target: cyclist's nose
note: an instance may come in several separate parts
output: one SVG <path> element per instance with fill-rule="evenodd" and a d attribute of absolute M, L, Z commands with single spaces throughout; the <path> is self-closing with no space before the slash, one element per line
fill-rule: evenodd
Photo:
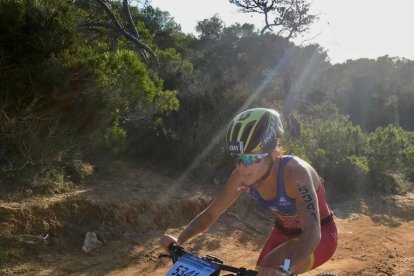
<path fill-rule="evenodd" d="M 236 164 L 236 168 L 241 171 L 241 170 L 245 170 L 247 166 L 240 162 L 241 163 L 238 163 Z"/>
<path fill-rule="evenodd" d="M 250 172 L 250 167 L 247 165 L 245 165 L 241 163 L 242 164 L 237 164 L 236 166 L 241 175 L 241 176 L 246 177 L 250 177 L 252 174 L 251 170 Z"/>

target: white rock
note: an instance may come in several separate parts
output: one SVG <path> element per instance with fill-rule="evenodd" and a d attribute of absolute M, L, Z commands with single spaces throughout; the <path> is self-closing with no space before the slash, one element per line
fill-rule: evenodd
<path fill-rule="evenodd" d="M 99 241 L 95 232 L 88 232 L 85 234 L 85 238 L 84 243 L 82 247 L 82 250 L 87 253 L 89 253 L 93 250 L 97 248 L 103 244 L 101 241 Z"/>

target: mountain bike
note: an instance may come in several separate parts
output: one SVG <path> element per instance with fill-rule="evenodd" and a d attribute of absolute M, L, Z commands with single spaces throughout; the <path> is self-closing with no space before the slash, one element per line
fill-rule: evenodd
<path fill-rule="evenodd" d="M 159 258 L 167 257 L 172 259 L 173 265 L 166 274 L 166 276 L 216 276 L 220 275 L 225 276 L 255 276 L 259 273 L 256 271 L 247 269 L 243 267 L 236 267 L 224 264 L 221 260 L 216 257 L 209 255 L 202 257 L 187 251 L 182 247 L 173 243 L 169 245 L 169 255 L 160 253 Z M 322 273 L 315 276 L 336 276 L 332 273 Z M 221 274 L 221 272 L 232 272 L 229 274 Z M 289 276 L 289 274 L 285 274 Z"/>

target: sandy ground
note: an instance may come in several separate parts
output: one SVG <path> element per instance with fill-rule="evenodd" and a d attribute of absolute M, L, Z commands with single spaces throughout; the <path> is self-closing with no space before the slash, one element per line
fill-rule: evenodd
<path fill-rule="evenodd" d="M 339 244 L 335 254 L 331 260 L 315 270 L 304 274 L 308 276 L 324 272 L 333 272 L 339 275 L 414 275 L 414 193 L 403 196 L 384 197 L 377 195 L 358 197 L 341 204 L 331 204 L 339 232 Z M 159 259 L 158 255 L 163 252 L 158 245 L 158 240 L 165 230 L 153 230 L 146 232 L 129 230 L 109 240 L 101 247 L 89 254 L 84 253 L 80 250 L 45 252 L 34 261 L 21 262 L 14 265 L 8 265 L 0 270 L 0 275 L 164 275 L 172 263 L 167 259 Z M 235 207 L 225 214 L 206 232 L 196 237 L 186 245 L 186 249 L 203 256 L 207 254 L 216 256 L 227 264 L 253 269 L 262 245 L 272 225 L 272 219 L 269 214 L 253 207 L 243 199 Z M 94 192 L 88 187 L 88 196 L 96 199 L 110 197 L 111 201 L 118 200 L 126 201 L 144 197 L 161 188 L 165 189 L 165 183 L 172 182 L 166 177 L 155 180 L 154 176 L 142 171 L 130 172 L 116 184 L 110 181 L 93 186 Z M 142 179 L 153 179 L 148 194 L 142 190 Z M 183 225 L 178 228 L 170 228 L 165 232 L 175 235 L 182 229 Z"/>
<path fill-rule="evenodd" d="M 369 215 L 353 213 L 347 214 L 345 218 L 336 217 L 339 233 L 339 243 L 337 251 L 331 260 L 320 267 L 303 275 L 316 275 L 323 272 L 332 272 L 338 275 L 414 275 L 414 214 L 411 208 L 407 217 L 398 217 L 393 213 Z M 210 254 L 218 257 L 227 264 L 249 268 L 254 268 L 257 257 L 266 235 L 253 232 L 247 227 L 231 216 L 224 216 L 206 233 L 196 238 L 186 246 L 201 255 Z M 158 261 L 155 257 L 157 250 L 151 250 L 146 261 L 138 261 L 127 266 L 110 272 L 109 275 L 164 275 L 171 263 L 166 260 Z M 178 230 L 172 228 L 169 232 L 173 235 Z M 139 245 L 134 252 L 144 250 Z M 413 197 L 408 199 L 412 203 Z"/>
<path fill-rule="evenodd" d="M 406 208 L 402 215 L 398 216 L 394 213 L 369 215 L 357 213 L 347 214 L 345 219 L 337 216 L 336 220 L 339 231 L 339 243 L 337 251 L 330 261 L 313 271 L 303 274 L 309 276 L 324 272 L 333 272 L 339 275 L 414 275 L 414 223 L 412 209 Z M 172 263 L 167 259 L 158 260 L 158 254 L 163 253 L 157 244 L 157 239 L 162 234 L 161 230 L 148 233 L 131 233 L 121 240 L 112 240 L 100 248 L 88 255 L 78 252 L 67 252 L 60 255 L 43 256 L 44 261 L 39 263 L 33 262 L 26 263 L 5 271 L 4 274 L 45 275 L 164 275 Z M 210 254 L 218 257 L 227 264 L 249 268 L 254 268 L 261 245 L 266 237 L 265 229 L 271 222 L 254 227 L 264 233 L 259 233 L 246 226 L 245 223 L 253 223 L 252 219 L 245 215 L 242 223 L 231 215 L 224 215 L 219 221 L 205 233 L 195 238 L 187 244 L 187 249 L 202 255 Z M 174 234 L 178 233 L 180 229 L 168 229 L 167 233 Z"/>

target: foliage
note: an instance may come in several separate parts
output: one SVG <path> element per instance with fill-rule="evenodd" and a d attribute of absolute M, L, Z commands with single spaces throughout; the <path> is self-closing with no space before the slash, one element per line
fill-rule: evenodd
<path fill-rule="evenodd" d="M 248 0 L 230 0 L 230 3 L 235 4 L 244 13 L 258 13 L 264 15 L 265 25 L 261 31 L 262 35 L 266 30 L 273 31 L 275 27 L 277 31 L 277 35 L 289 38 L 294 37 L 298 34 L 307 30 L 317 17 L 315 15 L 309 14 L 310 4 L 307 0 L 271 0 L 273 1 L 261 0 L 252 1 Z"/>
<path fill-rule="evenodd" d="M 97 0 L 93 1 L 77 0 L 73 3 L 87 14 L 78 25 L 78 30 L 86 34 L 92 36 L 94 40 L 98 37 L 104 37 L 108 39 L 111 48 L 114 49 L 118 48 L 119 39 L 123 38 L 124 42 L 129 42 L 128 45 L 134 50 L 141 55 L 141 58 L 147 63 L 151 63 L 150 57 L 157 59 L 151 47 L 147 45 L 147 41 L 151 42 L 146 34 L 150 33 L 144 28 L 142 28 L 142 24 L 137 24 L 134 20 L 137 16 L 137 7 L 130 8 L 128 0 L 118 1 L 113 1 Z"/>
<path fill-rule="evenodd" d="M 72 145 L 63 139 L 71 138 L 74 131 L 65 125 L 61 125 L 62 117 L 57 115 L 64 111 L 78 95 L 77 91 L 69 92 L 72 87 L 69 80 L 74 77 L 76 72 L 71 72 L 67 66 L 61 63 L 60 54 L 74 43 L 75 37 L 73 30 L 76 14 L 70 7 L 62 3 L 51 5 L 40 5 L 34 1 L 1 1 L 0 8 L 1 57 L 2 55 L 0 81 L 2 89 L 1 94 L 1 141 L 0 162 L 2 181 L 7 176 L 24 176 L 20 170 L 33 171 L 49 165 L 65 156 L 73 153 L 76 141 Z"/>
<path fill-rule="evenodd" d="M 412 164 L 412 150 L 414 145 L 412 139 L 413 134 L 405 131 L 402 128 L 390 125 L 384 128 L 380 127 L 370 134 L 368 140 L 368 158 L 370 170 L 370 174 L 373 179 L 373 184 L 379 188 L 386 191 L 400 193 L 404 192 L 409 188 L 406 184 L 407 176 L 412 176 L 413 169 Z"/>
<path fill-rule="evenodd" d="M 183 162 L 177 162 L 184 165 L 194 160 L 205 149 L 211 149 L 207 155 L 209 160 L 219 157 L 223 161 L 222 143 L 224 131 L 228 121 L 234 116 L 243 105 L 250 106 L 263 105 L 267 99 L 273 102 L 275 95 L 271 93 L 272 87 L 271 76 L 281 72 L 274 68 L 284 55 L 284 47 L 287 43 L 279 38 L 273 35 L 267 35 L 262 39 L 258 39 L 259 35 L 253 29 L 252 25 L 234 25 L 227 28 L 217 16 L 213 16 L 210 20 L 202 20 L 197 27 L 200 32 L 199 39 L 194 45 L 194 50 L 183 57 L 189 62 L 175 63 L 180 66 L 179 74 L 174 80 L 174 84 L 180 92 L 179 97 L 181 109 L 166 119 L 163 133 L 171 134 L 174 152 L 170 154 Z M 257 53 L 265 51 L 269 49 L 268 55 L 262 57 Z M 183 71 L 185 67 L 192 69 Z M 255 64 L 254 68 L 250 64 Z M 182 145 L 186 145 L 183 149 Z"/>
<path fill-rule="evenodd" d="M 200 39 L 202 39 L 219 40 L 222 36 L 223 35 L 224 23 L 218 15 L 215 15 L 209 19 L 205 19 L 201 21 L 199 21 L 196 27 L 196 31 L 200 33 Z"/>
<path fill-rule="evenodd" d="M 414 122 L 412 119 L 412 109 L 414 106 L 414 85 L 412 77 L 414 72 L 414 62 L 403 58 L 393 58 L 385 56 L 376 60 L 364 59 L 357 60 L 335 65 L 326 71 L 321 78 L 320 84 L 317 90 L 321 96 L 335 103 L 341 112 L 349 115 L 352 122 L 361 126 L 365 131 L 369 132 L 373 131 L 380 126 L 384 127 L 390 124 L 398 125 L 405 129 L 410 130 L 414 130 Z"/>
<path fill-rule="evenodd" d="M 188 50 L 188 45 L 187 47 L 188 40 L 186 35 L 181 32 L 181 28 L 173 19 L 168 12 L 159 10 L 158 8 L 154 8 L 151 6 L 146 6 L 137 14 L 137 18 L 140 23 L 141 21 L 152 37 L 153 43 L 160 49 L 164 50 L 169 48 L 181 52 Z"/>
<path fill-rule="evenodd" d="M 365 136 L 359 127 L 353 126 L 347 117 L 339 114 L 335 106 L 330 103 L 326 102 L 318 106 L 315 106 L 311 113 L 305 116 L 297 113 L 293 116 L 299 121 L 300 127 L 300 137 L 297 139 L 302 148 L 305 158 L 308 158 L 318 172 L 330 185 L 334 185 L 335 189 L 348 193 L 360 189 L 365 183 L 365 177 L 368 171 L 368 165 L 364 156 Z"/>
<path fill-rule="evenodd" d="M 0 82 L 2 88 L 0 100 L 1 123 L 0 132 L 1 145 L 0 152 L 0 173 L 3 185 L 16 186 L 15 182 L 32 188 L 44 179 L 48 182 L 52 175 L 65 179 L 68 175 L 72 181 L 77 182 L 85 175 L 82 171 L 86 163 L 82 161 L 83 154 L 109 146 L 115 153 L 121 151 L 127 134 L 122 126 L 124 121 L 133 118 L 140 118 L 151 121 L 178 108 L 176 91 L 163 90 L 163 82 L 154 71 L 147 67 L 136 53 L 122 48 L 113 51 L 106 41 L 97 39 L 94 45 L 76 33 L 76 24 L 84 17 L 84 12 L 76 8 L 71 1 L 1 1 L 0 8 L 1 53 L 2 53 Z"/>

